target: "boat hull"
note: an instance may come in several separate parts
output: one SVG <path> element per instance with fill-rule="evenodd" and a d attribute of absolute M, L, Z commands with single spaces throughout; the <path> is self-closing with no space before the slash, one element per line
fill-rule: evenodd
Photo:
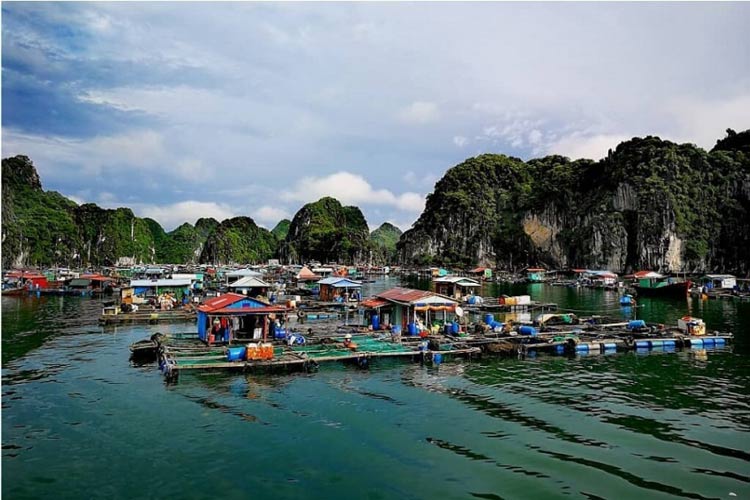
<path fill-rule="evenodd" d="M 650 287 L 644 287 L 636 285 L 634 287 L 639 296 L 670 297 L 686 297 L 688 294 L 692 283 L 688 281 L 669 284 L 664 286 L 652 288 Z"/>

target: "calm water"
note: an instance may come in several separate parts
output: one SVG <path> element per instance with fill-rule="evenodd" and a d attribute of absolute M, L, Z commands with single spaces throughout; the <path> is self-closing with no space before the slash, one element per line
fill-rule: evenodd
<path fill-rule="evenodd" d="M 66 298 L 17 299 L 2 298 L 2 391 L 3 497 L 8 498 L 522 498 L 735 498 L 750 498 L 750 303 L 644 300 L 636 315 L 647 320 L 672 323 L 687 312 L 705 319 L 710 330 L 733 330 L 738 338 L 731 349 L 702 353 L 623 354 L 571 358 L 499 359 L 448 362 L 435 369 L 402 362 L 378 361 L 366 372 L 331 364 L 310 375 L 267 376 L 232 374 L 184 374 L 177 385 L 165 386 L 157 367 L 130 367 L 127 346 L 157 331 L 191 331 L 191 326 L 145 326 L 103 329 L 95 323 L 102 303 L 92 299 Z M 493 292 L 530 293 L 535 300 L 554 301 L 569 309 L 620 313 L 615 293 L 534 286 L 497 289 Z"/>

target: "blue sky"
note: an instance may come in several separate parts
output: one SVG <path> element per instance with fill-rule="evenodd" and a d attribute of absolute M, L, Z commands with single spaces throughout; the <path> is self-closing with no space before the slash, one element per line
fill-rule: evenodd
<path fill-rule="evenodd" d="M 168 230 L 202 216 L 223 218 L 247 214 L 269 229 L 283 217 L 291 218 L 304 203 L 328 194 L 361 207 L 372 228 L 387 220 L 406 230 L 416 220 L 434 183 L 448 168 L 469 157 L 488 152 L 505 153 L 528 159 L 554 153 L 573 157 L 599 158 L 623 139 L 650 134 L 710 148 L 728 127 L 740 130 L 750 127 L 750 4 L 742 3 L 433 3 L 82 3 L 2 2 L 2 155 L 28 154 L 39 170 L 45 189 L 56 190 L 79 202 L 93 202 L 106 207 L 129 206 L 140 216 L 153 217 Z"/>

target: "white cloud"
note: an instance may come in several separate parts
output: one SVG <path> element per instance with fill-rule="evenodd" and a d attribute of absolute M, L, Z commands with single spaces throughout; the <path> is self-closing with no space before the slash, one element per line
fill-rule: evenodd
<path fill-rule="evenodd" d="M 401 110 L 398 115 L 399 118 L 402 122 L 410 124 L 425 124 L 437 121 L 440 115 L 437 104 L 432 102 L 420 101 L 416 101 Z"/>
<path fill-rule="evenodd" d="M 190 200 L 167 205 L 136 205 L 132 207 L 137 216 L 151 218 L 159 222 L 166 231 L 170 231 L 185 222 L 193 224 L 200 218 L 213 218 L 220 222 L 226 219 L 238 216 L 229 205 Z"/>
<path fill-rule="evenodd" d="M 325 196 L 331 196 L 346 204 L 357 204 L 388 205 L 404 211 L 419 212 L 423 211 L 425 199 L 423 195 L 412 192 L 408 192 L 397 195 L 386 189 L 375 189 L 362 176 L 343 171 L 323 177 L 307 177 L 300 180 L 293 189 L 282 194 L 282 199 L 307 202 L 314 201 Z"/>
<path fill-rule="evenodd" d="M 453 139 L 453 143 L 460 148 L 462 148 L 467 144 L 468 140 L 466 137 L 462 136 L 454 136 Z"/>
<path fill-rule="evenodd" d="M 666 106 L 666 111 L 674 117 L 679 132 L 672 140 L 679 142 L 691 142 L 709 150 L 715 145 L 716 141 L 724 136 L 726 128 L 732 128 L 738 131 L 744 130 L 750 126 L 750 94 L 743 94 L 724 98 L 714 98 L 701 100 L 687 97 L 671 100 Z"/>
<path fill-rule="evenodd" d="M 263 226 L 272 228 L 276 224 L 283 219 L 290 219 L 291 217 L 289 212 L 284 208 L 267 205 L 265 205 L 252 212 L 251 216 L 258 224 L 262 224 Z"/>
<path fill-rule="evenodd" d="M 633 136 L 618 135 L 616 134 L 599 134 L 589 135 L 580 132 L 576 132 L 563 137 L 547 146 L 547 153 L 565 156 L 575 160 L 582 158 L 597 160 L 606 156 L 609 149 L 614 149 L 620 142 L 628 140 Z"/>
<path fill-rule="evenodd" d="M 196 182 L 201 180 L 206 174 L 200 159 L 173 157 L 174 154 L 166 144 L 162 134 L 153 130 L 134 130 L 125 134 L 106 136 L 96 136 L 86 139 L 74 139 L 58 136 L 43 136 L 23 133 L 3 128 L 3 157 L 18 154 L 28 155 L 41 169 L 50 168 L 53 176 L 70 175 L 98 176 L 114 170 L 148 171 L 158 173 L 160 177 L 175 177 Z M 76 171 L 62 173 L 54 170 L 63 163 L 75 166 Z"/>

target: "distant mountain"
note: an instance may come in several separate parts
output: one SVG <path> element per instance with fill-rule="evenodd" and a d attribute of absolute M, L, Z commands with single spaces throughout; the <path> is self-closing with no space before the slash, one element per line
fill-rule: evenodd
<path fill-rule="evenodd" d="M 302 263 L 312 260 L 324 262 L 344 262 L 351 263 L 364 262 L 369 255 L 369 233 L 367 223 L 360 209 L 352 206 L 342 206 L 338 200 L 330 197 L 325 197 L 315 202 L 306 204 L 295 215 L 289 227 L 289 231 L 280 251 L 283 261 L 293 263 Z"/>
<path fill-rule="evenodd" d="M 185 223 L 169 233 L 168 232 L 158 248 L 157 257 L 158 262 L 173 263 L 198 263 L 204 247 L 209 237 L 219 225 L 219 222 L 212 218 L 202 218 L 197 221 L 195 226 Z"/>
<path fill-rule="evenodd" d="M 263 263 L 276 255 L 278 244 L 276 237 L 269 231 L 256 225 L 252 218 L 246 217 L 235 217 L 222 222 L 212 231 L 207 239 L 200 255 L 200 263 L 227 264 Z"/>
<path fill-rule="evenodd" d="M 373 252 L 372 259 L 374 263 L 387 264 L 395 262 L 397 258 L 397 253 L 396 246 L 402 232 L 399 228 L 387 222 L 386 222 L 370 233 L 370 241 L 372 245 Z"/>
<path fill-rule="evenodd" d="M 285 239 L 289 231 L 289 227 L 291 223 L 291 221 L 287 219 L 283 219 L 273 228 L 271 232 L 277 237 L 277 239 L 281 241 Z"/>
<path fill-rule="evenodd" d="M 738 133 L 731 131 L 709 153 L 691 144 L 677 144 L 654 137 L 636 138 L 622 143 L 599 162 L 552 156 L 526 161 L 494 153 L 471 158 L 448 170 L 427 198 L 425 210 L 411 229 L 402 235 L 398 244 L 399 259 L 404 263 L 418 264 L 493 265 L 513 271 L 540 264 L 552 269 L 574 267 L 610 269 L 621 273 L 646 268 L 668 272 L 730 272 L 745 275 L 750 271 L 750 166 L 750 131 Z"/>

